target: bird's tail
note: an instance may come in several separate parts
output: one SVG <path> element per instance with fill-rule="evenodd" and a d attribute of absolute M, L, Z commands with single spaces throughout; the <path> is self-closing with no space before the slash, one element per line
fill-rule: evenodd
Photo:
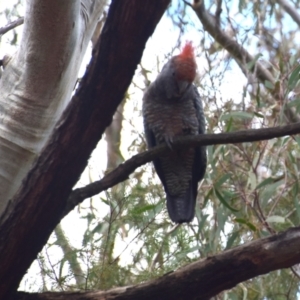
<path fill-rule="evenodd" d="M 191 184 L 190 185 L 184 194 L 182 194 L 179 196 L 173 196 L 168 193 L 166 193 L 167 202 L 167 206 L 168 212 L 170 217 L 173 222 L 178 223 L 190 222 L 194 218 L 195 210 L 196 195 L 194 195 Z"/>

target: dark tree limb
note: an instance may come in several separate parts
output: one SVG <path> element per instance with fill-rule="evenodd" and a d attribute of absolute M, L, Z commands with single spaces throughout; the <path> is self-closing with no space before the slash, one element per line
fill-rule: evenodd
<path fill-rule="evenodd" d="M 62 299 L 79 300 L 102 300 L 106 299 L 117 300 L 166 300 L 171 299 L 184 300 L 188 299 L 193 300 L 207 300 L 216 295 L 223 290 L 232 288 L 239 283 L 257 276 L 279 269 L 290 267 L 297 263 L 300 263 L 300 227 L 296 227 L 276 235 L 251 242 L 224 252 L 195 262 L 157 279 L 134 286 L 113 289 L 105 292 L 45 293 L 38 294 L 18 293 L 16 300 L 57 300 Z"/>
<path fill-rule="evenodd" d="M 62 217 L 66 215 L 77 205 L 87 198 L 95 195 L 129 178 L 129 176 L 135 169 L 144 164 L 151 161 L 156 157 L 168 151 L 170 151 L 167 146 L 159 146 L 142 153 L 138 154 L 132 157 L 112 171 L 106 175 L 100 180 L 81 188 L 76 189 L 71 193 L 64 211 Z M 270 128 L 247 130 L 239 131 L 230 133 L 208 134 L 191 137 L 180 138 L 175 140 L 173 146 L 175 148 L 185 147 L 188 145 L 194 146 L 199 145 L 205 145 L 226 144 L 258 141 L 281 137 L 284 136 L 299 134 L 300 132 L 300 123 L 295 123 L 289 125 Z"/>
<path fill-rule="evenodd" d="M 58 223 L 72 189 L 86 165 L 89 157 L 106 128 L 110 123 L 117 107 L 120 103 L 131 81 L 138 63 L 139 63 L 147 40 L 151 35 L 168 5 L 170 0 L 153 1 L 149 0 L 131 0 L 129 6 L 127 1 L 114 0 L 111 4 L 104 27 L 87 73 L 82 80 L 80 87 L 58 123 L 48 143 L 32 167 L 19 190 L 8 206 L 0 221 L 0 299 L 16 299 L 13 294 L 16 290 L 20 281 Z"/>

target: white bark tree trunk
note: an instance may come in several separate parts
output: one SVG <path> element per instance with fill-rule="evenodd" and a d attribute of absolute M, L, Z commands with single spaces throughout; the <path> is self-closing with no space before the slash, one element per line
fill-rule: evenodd
<path fill-rule="evenodd" d="M 34 159 L 44 145 L 55 124 L 69 100 L 74 87 L 81 62 L 96 25 L 105 7 L 107 0 L 27 0 L 23 34 L 20 46 L 6 67 L 0 82 L 0 216 L 4 210 L 9 200 L 19 187 L 22 180 L 28 171 Z"/>

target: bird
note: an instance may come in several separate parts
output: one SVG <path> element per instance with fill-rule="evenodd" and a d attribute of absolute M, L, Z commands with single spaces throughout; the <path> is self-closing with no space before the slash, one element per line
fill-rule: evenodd
<path fill-rule="evenodd" d="M 207 163 L 206 146 L 188 147 L 178 150 L 172 148 L 172 144 L 175 138 L 185 136 L 195 136 L 201 134 L 205 134 L 205 118 L 201 99 L 198 91 L 196 87 L 193 83 L 196 77 L 197 71 L 197 67 L 195 58 L 193 42 L 187 41 L 181 51 L 179 55 L 174 56 L 165 64 L 155 80 L 149 86 L 144 93 L 142 110 L 144 126 L 145 136 L 148 149 L 165 144 L 172 150 L 154 159 L 153 162 L 156 172 L 162 183 L 166 194 L 167 208 L 170 218 L 175 223 L 187 223 L 193 220 L 195 213 L 195 208 L 198 189 L 198 182 L 204 178 Z"/>

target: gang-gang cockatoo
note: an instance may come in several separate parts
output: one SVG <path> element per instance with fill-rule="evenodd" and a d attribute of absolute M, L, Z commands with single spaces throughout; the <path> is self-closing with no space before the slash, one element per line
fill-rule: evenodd
<path fill-rule="evenodd" d="M 205 120 L 200 96 L 193 82 L 195 80 L 197 68 L 194 53 L 194 49 L 191 42 L 187 42 L 179 55 L 172 57 L 164 66 L 162 70 L 156 79 L 149 87 L 146 91 L 143 98 L 143 114 L 146 139 L 149 149 L 157 145 L 166 144 L 172 149 L 172 142 L 175 137 L 186 136 L 191 136 L 205 133 Z M 188 147 L 178 150 L 173 150 L 157 158 L 153 161 L 157 173 L 165 189 L 167 201 L 167 207 L 171 220 L 176 223 L 190 222 L 194 218 L 197 193 L 198 186 L 198 182 L 203 179 L 205 173 L 207 161 L 206 154 L 206 147 L 203 146 L 199 147 Z"/>

